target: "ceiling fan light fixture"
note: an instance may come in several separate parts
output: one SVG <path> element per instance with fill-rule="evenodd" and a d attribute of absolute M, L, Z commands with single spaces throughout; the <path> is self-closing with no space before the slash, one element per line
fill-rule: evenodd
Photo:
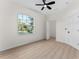
<path fill-rule="evenodd" d="M 44 6 L 40 9 L 43 10 L 44 8 L 48 8 L 49 10 L 53 9 L 49 6 L 55 4 L 55 1 L 53 1 L 46 3 L 46 0 L 42 0 L 43 2 L 43 4 L 36 4 L 36 6 Z"/>
<path fill-rule="evenodd" d="M 48 5 L 44 5 L 45 9 L 47 6 Z"/>

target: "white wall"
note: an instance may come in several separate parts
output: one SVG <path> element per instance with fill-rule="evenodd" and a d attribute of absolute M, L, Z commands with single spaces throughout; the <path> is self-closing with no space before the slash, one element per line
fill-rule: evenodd
<path fill-rule="evenodd" d="M 1 51 L 11 48 L 19 46 L 25 44 L 39 40 L 44 39 L 45 39 L 45 26 L 46 28 L 45 22 L 44 15 L 37 13 L 34 11 L 30 10 L 23 6 L 14 2 L 11 2 L 11 0 L 3 1 L 5 0 L 0 0 L 0 28 L 1 26 L 0 31 L 0 42 L 3 44 L 0 44 L 0 51 Z M 20 13 L 18 12 L 23 13 L 34 18 L 34 33 L 31 34 L 21 35 L 17 33 L 17 13 Z"/>
<path fill-rule="evenodd" d="M 4 17 L 3 18 L 4 14 L 5 13 L 3 13 L 5 8 L 3 8 L 7 6 L 5 4 L 4 0 L 1 1 L 1 0 L 0 1 L 0 50 L 2 47 L 2 41 L 4 37 L 3 36 L 3 22 L 2 24 Z M 3 2 L 4 2 L 4 3 L 3 4 Z M 4 6 L 4 5 L 5 5 L 5 6 Z"/>
<path fill-rule="evenodd" d="M 49 17 L 48 18 L 48 14 L 46 20 L 47 20 L 46 23 L 46 35 L 47 39 L 54 38 L 56 38 L 56 20 Z"/>
<path fill-rule="evenodd" d="M 72 14 L 71 12 L 69 17 L 68 15 L 67 18 L 66 18 L 62 21 L 57 21 L 57 41 L 63 42 L 68 44 L 76 48 L 77 49 L 79 49 L 79 9 L 78 11 Z M 70 33 L 68 33 L 69 30 Z M 74 11 L 73 10 L 73 12 L 74 12 Z M 65 28 L 66 28 L 66 29 L 65 30 Z"/>
<path fill-rule="evenodd" d="M 70 45 L 75 48 L 78 49 L 79 49 L 79 30 L 78 32 L 79 26 L 79 10 L 78 6 L 79 4 L 79 0 L 78 2 L 77 0 L 73 2 L 72 5 L 71 5 L 66 9 L 65 9 L 63 13 L 62 12 L 60 19 L 59 17 L 57 17 L 56 26 L 56 40 L 62 42 L 63 42 Z M 70 31 L 70 34 L 66 33 L 69 31 Z M 64 29 L 67 28 L 67 30 Z M 60 20 L 57 19 L 59 18 Z M 62 17 L 62 15 L 63 15 L 63 16 Z"/>
<path fill-rule="evenodd" d="M 55 39 L 56 35 L 56 20 L 50 20 L 49 25 L 50 23 L 50 37 L 54 37 Z"/>
<path fill-rule="evenodd" d="M 54 17 L 56 17 L 55 14 L 49 14 L 51 15 L 47 15 L 47 21 L 49 24 L 49 28 L 48 26 L 49 32 L 49 37 L 57 38 L 56 37 L 56 19 L 58 19 Z"/>

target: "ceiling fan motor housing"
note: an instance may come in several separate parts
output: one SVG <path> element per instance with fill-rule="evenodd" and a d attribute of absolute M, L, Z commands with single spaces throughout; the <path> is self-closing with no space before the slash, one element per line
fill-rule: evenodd
<path fill-rule="evenodd" d="M 48 3 L 46 3 L 46 0 L 42 0 L 43 2 L 43 4 L 36 4 L 36 6 L 44 6 L 40 9 L 42 10 L 47 7 L 50 11 L 52 8 L 48 5 L 52 5 L 55 4 L 55 1 L 52 1 Z"/>

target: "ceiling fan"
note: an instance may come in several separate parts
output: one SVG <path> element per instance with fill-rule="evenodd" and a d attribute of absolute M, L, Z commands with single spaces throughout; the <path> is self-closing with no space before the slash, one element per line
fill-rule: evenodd
<path fill-rule="evenodd" d="M 42 0 L 43 2 L 43 4 L 36 4 L 36 6 L 44 6 L 40 9 L 43 10 L 44 8 L 48 8 L 49 10 L 53 9 L 48 5 L 52 5 L 55 4 L 55 1 L 52 1 L 48 3 L 46 3 L 46 0 Z"/>

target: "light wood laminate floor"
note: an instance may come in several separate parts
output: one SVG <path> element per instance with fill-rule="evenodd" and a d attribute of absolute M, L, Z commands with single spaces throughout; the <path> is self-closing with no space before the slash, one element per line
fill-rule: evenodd
<path fill-rule="evenodd" d="M 73 48 L 70 46 L 69 45 L 58 42 L 54 41 L 56 40 L 50 39 L 52 40 L 44 40 L 30 44 L 19 47 L 6 51 L 1 54 L 0 55 L 0 59 L 79 59 L 79 51 L 74 48 Z"/>

